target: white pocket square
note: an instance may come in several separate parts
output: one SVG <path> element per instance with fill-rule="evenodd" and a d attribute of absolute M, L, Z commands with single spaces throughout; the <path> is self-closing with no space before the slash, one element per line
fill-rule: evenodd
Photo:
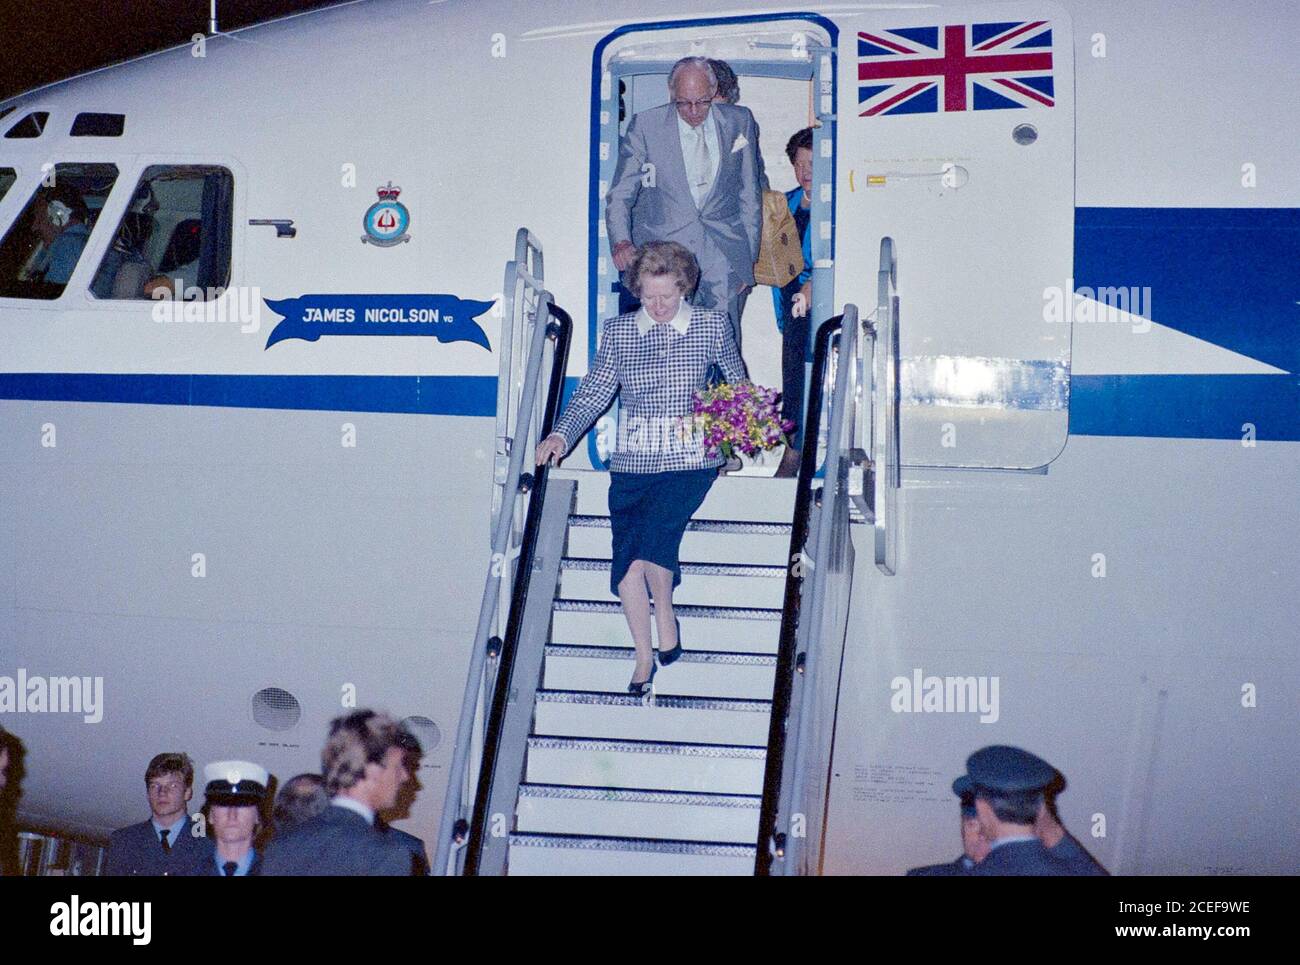
<path fill-rule="evenodd" d="M 737 136 L 731 149 L 731 153 L 735 153 L 747 147 L 749 143 L 746 137 L 742 134 Z"/>

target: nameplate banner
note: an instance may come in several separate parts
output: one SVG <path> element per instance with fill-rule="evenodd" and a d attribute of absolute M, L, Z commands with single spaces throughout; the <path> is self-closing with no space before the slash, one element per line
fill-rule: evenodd
<path fill-rule="evenodd" d="M 283 318 L 270 333 L 265 348 L 290 338 L 314 342 L 323 336 L 376 336 L 380 335 L 431 336 L 442 342 L 470 341 L 490 350 L 487 334 L 474 319 L 491 309 L 495 302 L 464 299 L 448 294 L 308 294 L 288 299 L 264 299 L 267 306 Z"/>

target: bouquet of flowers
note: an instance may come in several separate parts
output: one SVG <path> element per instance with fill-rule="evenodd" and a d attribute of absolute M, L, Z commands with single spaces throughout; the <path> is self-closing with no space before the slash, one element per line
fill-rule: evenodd
<path fill-rule="evenodd" d="M 794 422 L 780 418 L 779 391 L 758 385 L 747 379 L 733 383 L 723 383 L 694 393 L 692 416 L 684 420 L 693 434 L 702 437 L 707 455 L 712 458 L 720 453 L 729 460 L 741 454 L 751 456 L 789 442 L 786 433 L 794 429 Z"/>

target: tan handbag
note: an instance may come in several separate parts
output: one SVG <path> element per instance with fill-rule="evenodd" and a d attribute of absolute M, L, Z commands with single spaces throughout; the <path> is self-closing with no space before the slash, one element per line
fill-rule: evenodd
<path fill-rule="evenodd" d="M 795 278 L 803 268 L 802 244 L 794 218 L 789 209 L 787 197 L 782 192 L 769 190 L 763 192 L 763 222 L 759 256 L 754 267 L 756 284 L 781 288 Z"/>

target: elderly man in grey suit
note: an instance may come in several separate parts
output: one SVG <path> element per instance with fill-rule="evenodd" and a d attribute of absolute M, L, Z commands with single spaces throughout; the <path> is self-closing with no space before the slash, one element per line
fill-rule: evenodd
<path fill-rule="evenodd" d="M 606 218 L 614 265 L 622 272 L 629 267 L 638 247 L 650 241 L 674 241 L 685 245 L 696 257 L 702 274 L 693 303 L 697 307 L 728 311 L 738 347 L 741 343 L 741 316 L 748 291 L 754 284 L 753 266 L 758 256 L 762 226 L 762 202 L 757 156 L 758 129 L 748 108 L 712 102 L 719 85 L 706 57 L 688 57 L 676 62 L 669 75 L 670 103 L 635 114 L 621 142 L 619 158 L 606 198 Z"/>

